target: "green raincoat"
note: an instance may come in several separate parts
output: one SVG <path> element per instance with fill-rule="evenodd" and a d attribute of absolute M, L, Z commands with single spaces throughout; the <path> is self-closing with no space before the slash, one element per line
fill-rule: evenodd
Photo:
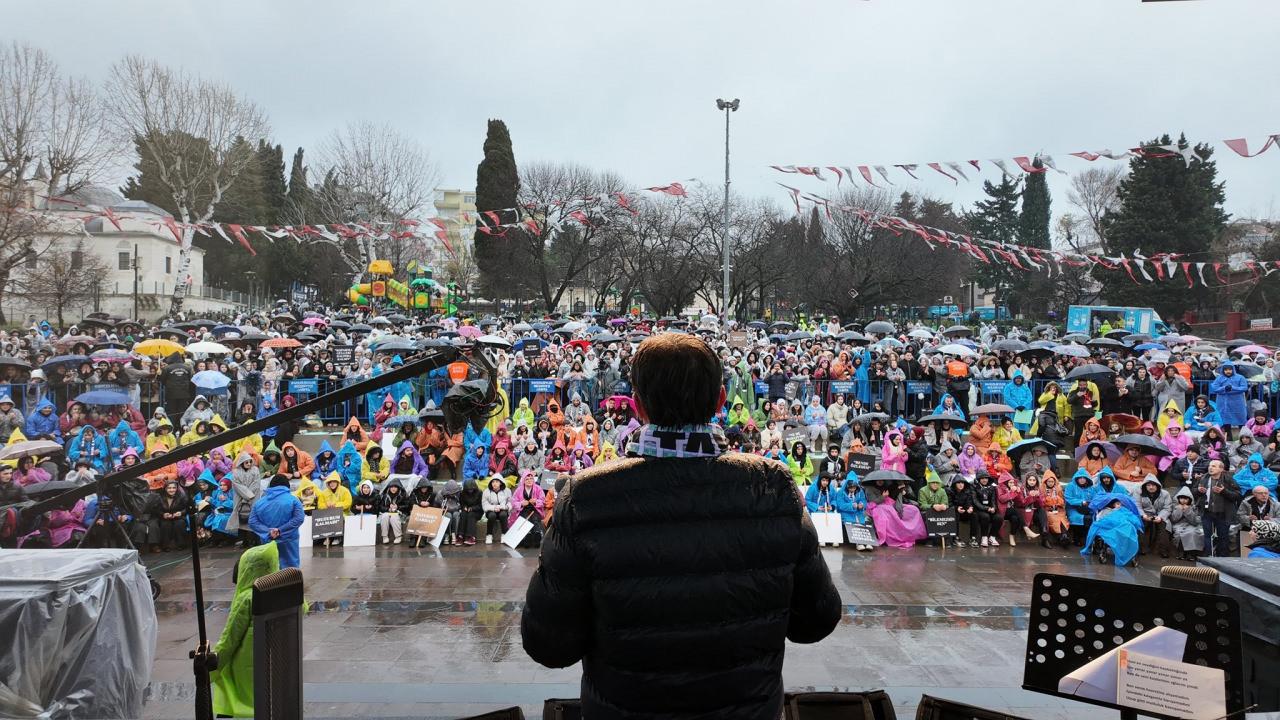
<path fill-rule="evenodd" d="M 213 690 L 213 710 L 216 715 L 236 717 L 254 717 L 252 603 L 253 581 L 280 569 L 278 548 L 275 542 L 268 542 L 245 551 L 239 558 L 235 592 L 227 622 L 219 639 L 213 648 L 219 659 L 219 666 L 211 675 Z"/>

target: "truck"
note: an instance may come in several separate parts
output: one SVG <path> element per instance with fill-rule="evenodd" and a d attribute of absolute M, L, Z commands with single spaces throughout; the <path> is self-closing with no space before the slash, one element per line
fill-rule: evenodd
<path fill-rule="evenodd" d="M 1104 322 L 1114 329 L 1122 329 L 1132 333 L 1140 333 L 1155 336 L 1169 334 L 1171 330 L 1154 309 L 1146 307 L 1108 306 L 1089 306 L 1073 305 L 1068 308 L 1067 325 L 1067 333 L 1081 333 L 1091 336 L 1096 336 Z"/>

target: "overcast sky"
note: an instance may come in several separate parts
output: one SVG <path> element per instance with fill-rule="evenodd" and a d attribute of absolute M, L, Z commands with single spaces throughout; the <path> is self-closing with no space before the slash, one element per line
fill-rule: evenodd
<path fill-rule="evenodd" d="M 1280 217 L 1280 147 L 1254 159 L 1238 158 L 1220 140 L 1245 136 L 1255 145 L 1279 130 L 1280 0 L 1197 0 L 1140 4 L 1139 0 L 974 0 L 684 1 L 334 2 L 291 0 L 2 2 L 0 40 L 22 40 L 48 49 L 66 71 L 99 79 L 123 53 L 140 53 L 231 84 L 266 108 L 287 157 L 299 145 L 311 150 L 333 129 L 358 118 L 386 121 L 423 142 L 440 166 L 446 187 L 473 188 L 487 117 L 504 118 L 511 130 L 517 160 L 572 161 L 618 172 L 640 187 L 696 177 L 719 186 L 723 175 L 723 116 L 714 109 L 716 97 L 743 99 L 733 119 L 734 189 L 790 204 L 778 180 L 820 193 L 834 191 L 819 181 L 774 173 L 768 164 L 860 165 L 979 159 L 1050 152 L 1064 171 L 1080 171 L 1090 164 L 1066 155 L 1069 151 L 1125 148 L 1163 132 L 1214 141 L 1229 212 L 1237 216 Z M 919 189 L 963 206 L 980 195 L 980 182 L 953 184 L 940 176 Z M 1067 210 L 1065 179 L 1051 180 L 1055 215 Z"/>

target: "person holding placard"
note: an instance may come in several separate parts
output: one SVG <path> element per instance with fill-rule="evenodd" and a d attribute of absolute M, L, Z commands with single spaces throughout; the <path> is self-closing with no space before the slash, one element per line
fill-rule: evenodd
<path fill-rule="evenodd" d="M 378 508 L 379 514 L 379 523 L 383 542 L 387 544 L 398 544 L 402 542 L 404 519 L 411 510 L 413 503 L 404 491 L 399 478 L 393 478 L 388 481 L 381 495 Z"/>

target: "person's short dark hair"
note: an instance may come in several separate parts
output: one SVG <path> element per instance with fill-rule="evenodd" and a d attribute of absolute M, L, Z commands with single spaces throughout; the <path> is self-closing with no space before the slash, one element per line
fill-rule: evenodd
<path fill-rule="evenodd" d="M 713 350 L 701 339 L 691 335 L 662 332 L 641 342 L 632 360 L 631 377 L 635 397 L 642 405 L 650 422 L 661 426 L 674 426 L 708 422 L 717 412 L 722 380 L 721 365 Z"/>
<path fill-rule="evenodd" d="M 290 487 L 290 482 L 288 476 L 281 474 L 277 474 L 272 477 L 268 487 Z"/>
<path fill-rule="evenodd" d="M 1199 455 L 1202 451 L 1201 445 L 1193 443 L 1187 447 L 1187 452 L 1194 452 Z"/>

